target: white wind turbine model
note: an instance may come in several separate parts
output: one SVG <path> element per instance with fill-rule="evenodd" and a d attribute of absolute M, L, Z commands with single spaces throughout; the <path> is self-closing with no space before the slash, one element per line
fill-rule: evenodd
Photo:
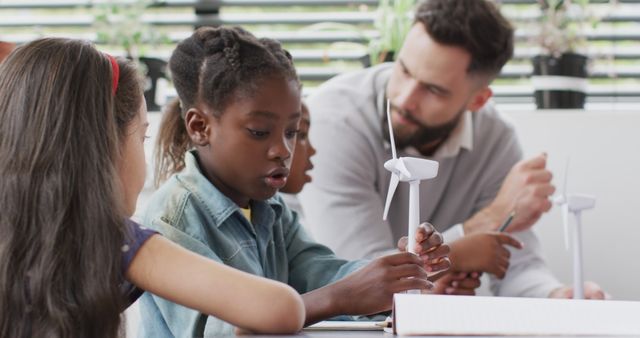
<path fill-rule="evenodd" d="M 410 186 L 408 236 L 407 252 L 415 253 L 415 234 L 419 225 L 420 221 L 419 185 L 421 180 L 431 179 L 437 176 L 439 164 L 435 161 L 410 157 L 397 157 L 396 149 L 391 120 L 390 105 L 390 101 L 387 99 L 387 115 L 390 140 L 392 151 L 392 159 L 385 162 L 384 167 L 392 173 L 384 210 L 383 220 L 386 219 L 393 196 L 399 182 L 408 182 Z"/>
<path fill-rule="evenodd" d="M 564 176 L 563 190 L 561 194 L 555 196 L 554 200 L 555 204 L 561 206 L 562 210 L 565 238 L 565 246 L 568 251 L 569 245 L 569 228 L 570 222 L 569 213 L 573 213 L 576 221 L 574 225 L 572 233 L 573 263 L 573 280 L 574 284 L 573 299 L 583 299 L 584 295 L 583 284 L 584 286 L 583 275 L 582 242 L 581 233 L 581 214 L 583 210 L 591 209 L 595 207 L 596 196 L 577 194 L 567 194 L 567 187 L 569 160 L 567 160 Z"/>

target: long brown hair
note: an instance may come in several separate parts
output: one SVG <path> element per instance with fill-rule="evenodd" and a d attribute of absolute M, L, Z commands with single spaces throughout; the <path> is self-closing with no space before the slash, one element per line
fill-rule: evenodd
<path fill-rule="evenodd" d="M 114 337 L 120 332 L 120 314 L 125 304 L 119 288 L 123 280 L 121 248 L 128 233 L 125 228 L 121 189 L 116 167 L 126 127 L 136 116 L 141 102 L 140 84 L 134 68 L 125 60 L 119 59 L 120 77 L 115 99 L 112 90 L 112 66 L 107 56 L 87 42 L 65 39 L 41 39 L 17 48 L 0 66 L 0 187 L 0 337 Z"/>
<path fill-rule="evenodd" d="M 200 103 L 208 105 L 218 116 L 233 99 L 240 97 L 245 98 L 250 97 L 258 88 L 258 82 L 272 76 L 281 76 L 288 80 L 299 81 L 290 53 L 283 49 L 279 42 L 268 38 L 257 38 L 249 32 L 239 27 L 204 27 L 197 30 L 188 38 L 180 42 L 172 54 L 169 65 L 174 85 L 180 98 L 167 106 L 158 133 L 155 158 L 155 182 L 157 186 L 170 175 L 183 169 L 185 152 L 192 146 L 185 126 L 184 115 L 188 110 Z"/>

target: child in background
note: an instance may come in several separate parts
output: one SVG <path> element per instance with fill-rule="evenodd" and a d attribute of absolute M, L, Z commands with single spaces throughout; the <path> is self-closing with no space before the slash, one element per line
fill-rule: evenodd
<path fill-rule="evenodd" d="M 310 124 L 310 116 L 308 108 L 306 104 L 302 101 L 301 108 L 301 116 L 300 123 L 295 145 L 294 151 L 292 156 L 290 173 L 285 186 L 280 190 L 282 198 L 289 208 L 297 213 L 300 224 L 304 225 L 304 214 L 296 195 L 303 190 L 304 185 L 313 179 L 307 172 L 314 168 L 310 158 L 317 152 L 308 139 Z"/>
<path fill-rule="evenodd" d="M 290 56 L 276 41 L 258 38 L 239 28 L 199 28 L 191 37 L 179 43 L 168 64 L 179 98 L 165 113 L 159 132 L 156 175 L 161 180 L 174 173 L 152 196 L 144 216 L 145 222 L 186 248 L 239 269 L 287 283 L 303 295 L 307 315 L 306 324 L 343 314 L 371 314 L 391 309 L 393 293 L 411 289 L 429 289 L 427 273 L 448 268 L 448 247 L 442 245 L 442 237 L 430 227 L 421 227 L 416 237 L 420 256 L 402 252 L 369 262 L 359 261 L 350 262 L 339 259 L 327 248 L 312 241 L 276 192 L 286 184 L 301 113 L 300 84 Z M 205 336 L 230 333 L 228 325 L 217 319 L 180 306 L 159 297 L 146 294 L 141 297 L 141 336 Z"/>
<path fill-rule="evenodd" d="M 291 333 L 300 330 L 304 320 L 304 306 L 298 294 L 289 286 L 242 272 L 197 255 L 127 219 L 133 213 L 137 197 L 144 183 L 145 169 L 143 145 L 148 124 L 140 81 L 132 62 L 100 53 L 88 42 L 64 39 L 42 39 L 21 46 L 0 65 L 0 174 L 0 337 L 115 337 L 122 334 L 120 313 L 145 290 L 228 321 L 249 330 L 271 333 Z"/>

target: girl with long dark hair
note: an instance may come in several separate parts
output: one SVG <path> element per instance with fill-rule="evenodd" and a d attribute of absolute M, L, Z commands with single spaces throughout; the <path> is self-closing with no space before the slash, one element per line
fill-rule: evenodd
<path fill-rule="evenodd" d="M 301 329 L 304 319 L 304 309 L 300 296 L 284 284 L 247 274 L 188 251 L 128 219 L 135 209 L 135 202 L 144 182 L 145 167 L 143 142 L 148 124 L 141 86 L 131 62 L 101 53 L 87 42 L 64 39 L 41 39 L 17 48 L 0 66 L 0 210 L 0 337 L 112 337 L 121 334 L 121 311 L 145 290 L 252 331 L 290 333 Z"/>

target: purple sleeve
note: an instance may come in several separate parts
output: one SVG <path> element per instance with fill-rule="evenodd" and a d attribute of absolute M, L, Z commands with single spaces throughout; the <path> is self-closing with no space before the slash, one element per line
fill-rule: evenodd
<path fill-rule="evenodd" d="M 125 220 L 129 232 L 122 247 L 123 271 L 123 276 L 124 276 L 135 256 L 144 243 L 152 236 L 159 233 L 155 231 L 144 227 L 129 219 Z M 123 280 L 123 284 L 121 286 L 122 291 L 129 305 L 136 301 L 141 296 L 144 291 L 126 280 Z"/>

